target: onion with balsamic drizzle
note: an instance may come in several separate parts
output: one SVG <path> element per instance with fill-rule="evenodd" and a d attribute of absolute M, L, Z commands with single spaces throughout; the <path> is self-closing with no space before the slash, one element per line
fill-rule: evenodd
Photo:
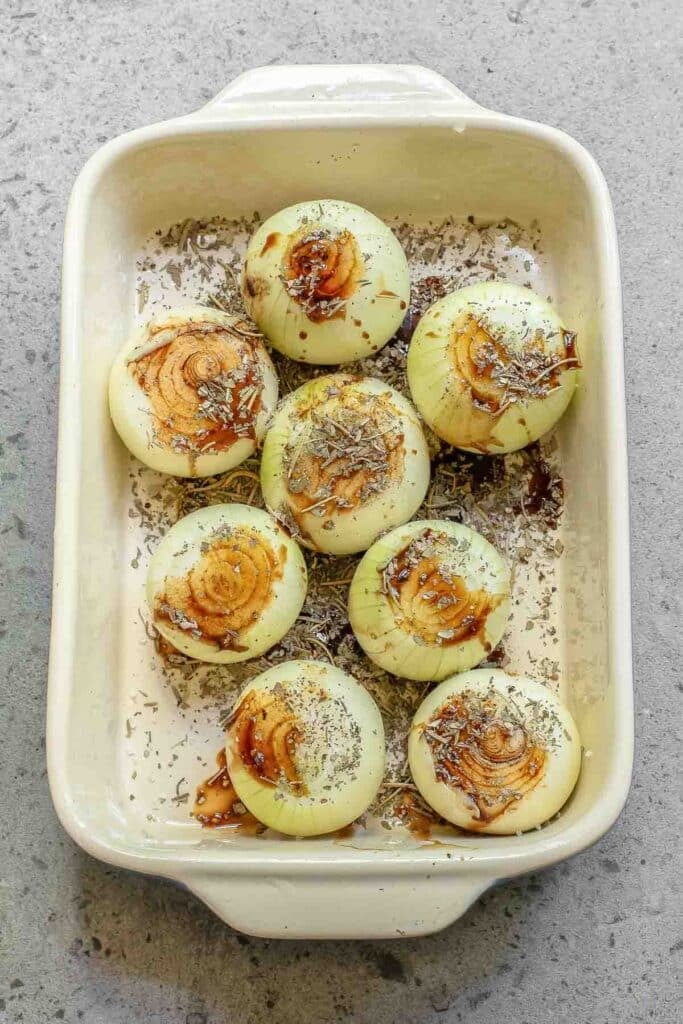
<path fill-rule="evenodd" d="M 151 561 L 147 582 L 147 598 L 156 628 L 176 648 L 191 657 L 208 662 L 225 663 L 240 661 L 262 654 L 280 640 L 294 623 L 304 602 L 307 586 L 307 574 L 304 559 L 297 545 L 266 512 L 246 505 L 224 504 L 205 507 L 188 515 L 173 526 L 162 540 Z"/>
<path fill-rule="evenodd" d="M 198 305 L 161 314 L 137 330 L 119 353 L 110 373 L 109 392 L 110 413 L 117 431 L 130 451 L 150 468 L 178 476 L 205 476 L 227 471 L 254 453 L 276 404 L 278 393 L 277 377 L 258 331 L 250 320 Z"/>
<path fill-rule="evenodd" d="M 433 304 L 421 318 L 411 340 L 407 364 L 409 387 L 417 408 L 434 432 L 454 446 L 470 451 L 492 454 L 514 451 L 529 444 L 551 429 L 563 414 L 574 393 L 579 365 L 575 334 L 567 330 L 551 305 L 531 290 L 502 282 L 485 282 L 453 292 Z"/>
<path fill-rule="evenodd" d="M 501 638 L 508 619 L 510 607 L 510 571 L 504 559 L 486 539 L 468 527 L 448 521 L 415 521 L 401 526 L 376 541 L 363 557 L 354 574 L 349 593 L 349 619 L 357 639 L 369 657 L 387 671 L 405 678 L 417 680 L 440 680 L 453 673 L 471 668 L 483 660 Z"/>
<path fill-rule="evenodd" d="M 575 786 L 580 771 L 581 747 L 577 728 L 568 710 L 554 693 L 536 680 L 513 676 L 499 670 L 480 669 L 445 680 L 428 695 L 416 713 L 409 736 L 409 765 L 414 780 L 425 801 L 446 820 L 466 830 L 496 834 L 515 834 L 544 824 L 563 807 Z"/>
<path fill-rule="evenodd" d="M 364 357 L 378 351 L 398 329 L 404 317 L 410 294 L 409 272 L 406 257 L 396 237 L 378 217 L 355 204 L 334 200 L 321 200 L 298 204 L 275 213 L 256 231 L 249 244 L 243 269 L 242 288 L 246 309 L 276 349 L 293 359 L 313 364 L 339 364 Z"/>
<path fill-rule="evenodd" d="M 429 484 L 430 466 L 427 446 L 416 412 L 401 394 L 377 379 L 338 374 L 313 379 L 288 396 L 279 407 L 265 439 L 261 467 L 261 484 L 266 505 L 304 546 L 340 556 L 366 549 L 380 533 L 410 518 L 421 504 Z"/>
<path fill-rule="evenodd" d="M 240 800 L 259 821 L 287 835 L 306 836 L 323 834 L 346 826 L 367 810 L 377 793 L 383 776 L 385 756 L 383 723 L 373 698 L 357 681 L 334 666 L 317 661 L 294 661 L 276 665 L 249 683 L 241 695 L 226 725 L 226 755 L 228 772 Z"/>

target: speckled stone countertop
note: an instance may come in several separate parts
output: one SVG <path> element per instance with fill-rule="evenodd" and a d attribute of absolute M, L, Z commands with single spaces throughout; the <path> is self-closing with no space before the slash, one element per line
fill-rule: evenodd
<path fill-rule="evenodd" d="M 454 0 L 414 3 L 407 0 L 253 0 L 248 4 L 202 0 L 4 0 L 0 14 L 0 239 L 0 376 L 1 569 L 2 753 L 0 767 L 6 804 L 0 825 L 0 1021 L 174 1024 L 314 1024 L 333 1021 L 600 1024 L 679 1021 L 681 938 L 680 786 L 675 781 L 680 703 L 682 433 L 683 385 L 680 258 L 672 249 L 681 226 L 680 73 L 683 9 L 678 0 Z M 606 174 L 615 205 L 623 259 L 633 543 L 637 755 L 633 788 L 625 812 L 607 837 L 573 861 L 491 891 L 458 923 L 431 938 L 379 943 L 285 942 L 250 940 L 228 929 L 192 896 L 164 882 L 109 868 L 83 854 L 62 831 L 51 808 L 44 763 L 44 705 L 49 626 L 58 368 L 59 280 L 63 216 L 70 188 L 85 159 L 103 142 L 127 129 L 193 110 L 248 66 L 271 62 L 417 61 L 440 71 L 483 105 L 563 127 L 589 148 Z"/>

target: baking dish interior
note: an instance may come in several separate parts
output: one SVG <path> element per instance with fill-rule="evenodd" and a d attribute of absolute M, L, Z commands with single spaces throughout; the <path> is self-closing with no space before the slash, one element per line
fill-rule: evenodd
<path fill-rule="evenodd" d="M 603 342 L 605 335 L 601 223 L 591 190 L 578 163 L 553 138 L 536 137 L 518 127 L 502 128 L 476 116 L 456 130 L 448 125 L 405 126 L 225 128 L 186 124 L 159 136 L 118 140 L 94 157 L 72 201 L 85 204 L 82 233 L 67 251 L 77 317 L 71 339 L 80 379 L 63 390 L 65 433 L 61 444 L 77 445 L 81 471 L 77 501 L 77 604 L 71 677 L 59 681 L 65 723 L 62 769 L 54 782 L 77 830 L 100 847 L 135 855 L 216 860 L 255 850 L 273 856 L 331 860 L 379 855 L 324 839 L 295 842 L 206 833 L 193 825 L 151 824 L 139 799 L 132 799 L 122 781 L 121 696 L 129 685 L 124 655 L 131 629 L 140 627 L 125 592 L 129 459 L 110 425 L 105 398 L 109 364 L 134 323 L 135 258 L 143 237 L 187 217 L 263 215 L 302 199 L 331 196 L 357 202 L 382 215 L 420 222 L 449 216 L 539 221 L 552 266 L 555 301 L 568 324 L 578 332 L 584 369 L 580 389 L 558 432 L 565 489 L 560 606 L 563 633 L 562 670 L 566 694 L 588 752 L 577 789 L 560 818 L 538 832 L 514 838 L 459 837 L 475 860 L 487 854 L 530 851 L 551 841 L 561 854 L 563 836 L 597 805 L 610 782 L 615 758 L 615 702 L 620 698 L 609 649 L 608 480 L 603 395 L 611 380 Z M 431 861 L 445 855 L 445 847 L 428 850 Z M 413 842 L 404 856 L 421 854 Z"/>

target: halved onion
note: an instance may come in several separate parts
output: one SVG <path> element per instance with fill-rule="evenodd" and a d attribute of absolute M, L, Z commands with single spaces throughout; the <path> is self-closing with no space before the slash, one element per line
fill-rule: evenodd
<path fill-rule="evenodd" d="M 381 532 L 409 519 L 421 504 L 429 484 L 430 464 L 427 446 L 416 412 L 407 400 L 394 389 L 374 378 L 359 378 L 345 373 L 313 379 L 288 396 L 279 406 L 264 443 L 261 467 L 261 485 L 267 507 L 306 547 L 337 555 L 365 550 Z"/>
<path fill-rule="evenodd" d="M 427 696 L 416 713 L 409 737 L 409 763 L 412 776 L 423 798 L 441 817 L 466 830 L 497 834 L 523 832 L 545 823 L 562 808 L 575 786 L 580 768 L 581 746 L 576 726 L 568 710 L 548 688 L 531 678 L 511 676 L 500 670 L 480 669 L 446 679 Z"/>
<path fill-rule="evenodd" d="M 256 231 L 249 244 L 243 269 L 242 288 L 246 309 L 277 350 L 294 359 L 313 364 L 333 364 L 351 361 L 378 351 L 396 331 L 405 316 L 410 294 L 409 272 L 405 254 L 391 230 L 371 212 L 353 204 L 335 200 L 320 200 L 293 205 L 273 215 Z"/>
<path fill-rule="evenodd" d="M 551 429 L 564 412 L 574 392 L 579 364 L 575 334 L 565 329 L 559 316 L 545 300 L 528 289 L 502 282 L 488 282 L 469 286 L 444 297 L 429 308 L 419 322 L 411 341 L 407 362 L 408 380 L 413 400 L 426 422 L 443 440 L 465 450 L 495 454 L 523 448 Z"/>
<path fill-rule="evenodd" d="M 241 661 L 262 654 L 281 639 L 294 623 L 304 602 L 307 586 L 306 566 L 299 547 L 265 511 L 241 504 L 222 504 L 199 509 L 177 522 L 161 541 L 151 561 L 147 581 L 147 598 L 156 628 L 176 648 L 191 657 L 208 662 L 225 663 Z"/>
<path fill-rule="evenodd" d="M 413 680 L 440 680 L 453 673 L 471 668 L 485 658 L 502 637 L 510 611 L 510 571 L 505 561 L 495 548 L 479 534 L 465 526 L 447 521 L 415 521 L 398 527 L 374 543 L 358 564 L 349 592 L 349 619 L 357 640 L 370 658 L 387 671 Z"/>
<path fill-rule="evenodd" d="M 243 317 L 233 316 L 208 307 L 194 306 L 161 314 L 136 331 L 119 353 L 110 371 L 109 404 L 115 428 L 131 453 L 151 468 L 177 476 L 205 476 L 227 471 L 254 453 L 276 404 L 278 393 L 277 377 L 256 327 Z"/>
<path fill-rule="evenodd" d="M 373 698 L 357 681 L 334 666 L 316 661 L 294 661 L 274 666 L 247 685 L 233 711 L 226 728 L 226 752 L 228 772 L 239 797 L 250 812 L 263 823 L 283 833 L 298 836 L 320 835 L 346 826 L 369 808 L 382 780 L 385 758 L 384 734 L 381 716 Z"/>

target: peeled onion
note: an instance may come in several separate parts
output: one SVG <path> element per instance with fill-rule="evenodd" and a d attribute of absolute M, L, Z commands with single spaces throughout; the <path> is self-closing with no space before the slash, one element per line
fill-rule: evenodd
<path fill-rule="evenodd" d="M 226 755 L 228 772 L 240 800 L 259 821 L 283 833 L 296 836 L 320 835 L 343 827 L 365 812 L 372 802 L 382 781 L 385 757 L 383 724 L 378 708 L 370 695 L 357 681 L 334 666 L 316 661 L 294 661 L 274 666 L 247 685 L 233 711 L 226 728 Z"/>
<path fill-rule="evenodd" d="M 247 319 L 198 305 L 161 314 L 136 331 L 120 351 L 112 367 L 109 385 L 110 412 L 117 431 L 130 451 L 150 468 L 178 476 L 206 476 L 229 470 L 254 453 L 277 402 L 278 384 L 275 372 L 257 329 Z"/>
<path fill-rule="evenodd" d="M 510 611 L 510 573 L 506 562 L 494 547 L 479 534 L 465 526 L 447 521 L 415 521 L 398 527 L 374 543 L 358 565 L 349 591 L 349 618 L 357 640 L 370 658 L 388 672 L 413 680 L 440 680 L 453 673 L 471 668 L 485 658 L 502 637 Z"/>
<path fill-rule="evenodd" d="M 562 808 L 575 786 L 580 770 L 581 744 L 573 718 L 559 699 L 541 683 L 526 677 L 516 677 L 499 670 L 480 669 L 446 679 L 427 696 L 416 713 L 409 736 L 409 763 L 412 776 L 423 798 L 442 817 L 461 828 L 484 833 L 509 834 L 526 831 L 546 822 Z"/>
<path fill-rule="evenodd" d="M 417 408 L 434 432 L 449 443 L 465 450 L 494 454 L 512 451 L 530 444 L 552 428 L 563 414 L 572 397 L 580 364 L 576 353 L 576 335 L 567 330 L 551 305 L 529 289 L 501 282 L 488 282 L 469 286 L 446 296 L 431 306 L 419 322 L 411 340 L 407 364 L 409 387 Z"/>
<path fill-rule="evenodd" d="M 337 373 L 312 380 L 287 397 L 279 406 L 264 443 L 261 467 L 262 491 L 268 508 L 306 547 L 337 555 L 365 550 L 381 532 L 409 519 L 421 504 L 429 484 L 430 464 L 426 442 L 415 410 L 403 396 L 379 380 Z"/>
<path fill-rule="evenodd" d="M 174 647 L 191 657 L 208 662 L 225 663 L 242 661 L 262 654 L 280 640 L 294 623 L 304 602 L 307 586 L 306 566 L 299 547 L 265 511 L 241 504 L 224 504 L 202 508 L 183 518 L 171 528 L 159 545 L 151 561 L 147 582 L 147 598 L 156 628 Z"/>
<path fill-rule="evenodd" d="M 393 233 L 378 217 L 363 208 L 345 201 L 323 200 L 296 204 L 274 214 L 256 231 L 249 244 L 243 269 L 242 288 L 246 309 L 276 349 L 293 359 L 313 364 L 337 364 L 361 358 L 378 351 L 396 331 L 405 316 L 410 294 L 409 272 L 405 254 Z"/>

